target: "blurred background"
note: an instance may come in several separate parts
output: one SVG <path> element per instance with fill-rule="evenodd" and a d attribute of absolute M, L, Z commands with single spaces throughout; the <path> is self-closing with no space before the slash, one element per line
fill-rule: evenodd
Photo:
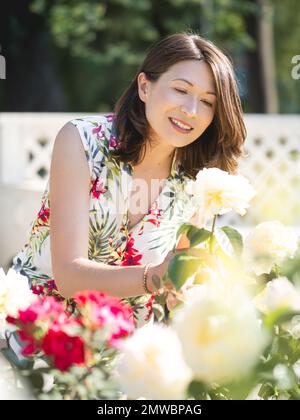
<path fill-rule="evenodd" d="M 244 109 L 248 135 L 245 148 L 248 156 L 241 161 L 240 172 L 246 175 L 256 187 L 258 193 L 248 214 L 243 219 L 230 214 L 224 221 L 245 229 L 264 220 L 276 219 L 296 227 L 300 227 L 300 116 L 300 2 L 295 0 L 147 0 L 12 0 L 1 3 L 0 28 L 0 266 L 8 267 L 12 258 L 25 243 L 31 222 L 38 212 L 43 191 L 48 179 L 52 148 L 56 133 L 65 122 L 77 116 L 111 112 L 116 101 L 130 82 L 150 46 L 163 36 L 184 30 L 192 30 L 213 41 L 231 57 L 235 68 Z"/>
<path fill-rule="evenodd" d="M 0 28 L 0 43 L 6 62 L 7 80 L 0 83 L 0 110 L 7 112 L 103 112 L 111 109 L 122 91 L 127 86 L 150 45 L 162 37 L 181 30 L 191 29 L 212 40 L 233 58 L 239 80 L 245 111 L 251 113 L 298 113 L 300 109 L 300 87 L 291 76 L 293 56 L 300 54 L 300 2 L 295 0 L 85 0 L 12 0 L 1 3 Z"/>

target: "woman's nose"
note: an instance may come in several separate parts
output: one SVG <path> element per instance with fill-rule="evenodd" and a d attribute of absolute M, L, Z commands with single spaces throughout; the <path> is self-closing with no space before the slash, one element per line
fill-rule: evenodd
<path fill-rule="evenodd" d="M 189 100 L 185 101 L 185 103 L 181 105 L 181 108 L 182 112 L 190 116 L 194 116 L 197 115 L 198 109 L 198 103 L 197 99 L 189 98 Z"/>

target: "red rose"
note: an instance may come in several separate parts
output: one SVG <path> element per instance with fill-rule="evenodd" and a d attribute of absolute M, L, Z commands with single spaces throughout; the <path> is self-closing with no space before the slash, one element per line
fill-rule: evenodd
<path fill-rule="evenodd" d="M 53 357 L 55 367 L 62 371 L 66 371 L 70 366 L 74 364 L 79 365 L 85 363 L 84 350 L 84 342 L 80 337 L 76 336 L 70 336 L 62 331 L 51 328 L 45 336 L 42 342 L 42 349 L 46 355 Z"/>
<path fill-rule="evenodd" d="M 34 337 L 25 331 L 21 330 L 17 332 L 18 333 L 20 340 L 27 343 L 25 347 L 22 348 L 22 355 L 27 356 L 29 356 L 33 354 L 37 349 L 36 341 L 35 341 Z"/>
<path fill-rule="evenodd" d="M 87 290 L 87 291 L 77 293 L 74 298 L 83 316 L 83 321 L 88 328 L 96 331 L 100 328 L 108 328 L 108 344 L 112 346 L 116 346 L 119 338 L 123 337 L 132 333 L 135 327 L 135 322 L 133 316 L 133 311 L 131 307 L 121 302 L 119 298 L 108 296 L 104 292 L 92 291 Z"/>

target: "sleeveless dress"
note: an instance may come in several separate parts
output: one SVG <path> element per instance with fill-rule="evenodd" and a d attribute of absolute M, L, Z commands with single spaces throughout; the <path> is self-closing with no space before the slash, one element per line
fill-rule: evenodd
<path fill-rule="evenodd" d="M 118 145 L 114 126 L 115 114 L 105 114 L 86 117 L 70 121 L 79 131 L 80 136 L 89 168 L 90 179 L 89 238 L 88 259 L 112 265 L 142 265 L 150 262 L 157 263 L 163 262 L 167 254 L 176 244 L 176 233 L 182 224 L 189 221 L 195 212 L 190 195 L 186 190 L 186 186 L 190 179 L 185 175 L 180 166 L 175 163 L 174 157 L 170 176 L 166 180 L 158 197 L 142 220 L 130 229 L 128 227 L 128 212 L 129 200 L 132 183 L 133 169 L 131 165 L 123 162 L 118 163 L 111 153 Z M 27 242 L 13 260 L 13 268 L 28 278 L 30 287 L 40 294 L 51 292 L 56 287 L 51 266 L 50 239 L 50 219 L 51 205 L 49 197 L 49 178 L 42 196 L 40 211 L 30 225 Z M 149 294 L 121 299 L 132 306 L 139 326 L 149 319 L 149 312 L 147 302 L 151 301 Z M 76 185 L 73 192 L 76 193 Z"/>

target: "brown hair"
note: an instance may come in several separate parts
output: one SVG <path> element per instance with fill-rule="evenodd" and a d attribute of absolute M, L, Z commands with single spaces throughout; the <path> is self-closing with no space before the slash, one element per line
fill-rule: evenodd
<path fill-rule="evenodd" d="M 246 131 L 243 119 L 242 108 L 234 73 L 231 62 L 213 43 L 194 33 L 181 32 L 162 39 L 152 46 L 136 74 L 130 85 L 117 102 L 114 109 L 116 115 L 115 122 L 116 136 L 119 142 L 119 148 L 114 152 L 114 156 L 121 161 L 128 162 L 135 165 L 143 159 L 144 146 L 150 130 L 149 124 L 146 118 L 144 102 L 140 100 L 138 93 L 138 84 L 137 79 L 140 72 L 144 72 L 148 80 L 154 82 L 173 65 L 184 60 L 204 60 L 211 68 L 215 82 L 217 97 L 217 104 L 215 114 L 211 123 L 202 135 L 189 145 L 176 149 L 176 159 L 188 176 L 194 178 L 198 171 L 205 167 L 217 167 L 232 173 L 236 172 L 238 158 L 242 152 L 242 148 L 246 135 Z"/>

